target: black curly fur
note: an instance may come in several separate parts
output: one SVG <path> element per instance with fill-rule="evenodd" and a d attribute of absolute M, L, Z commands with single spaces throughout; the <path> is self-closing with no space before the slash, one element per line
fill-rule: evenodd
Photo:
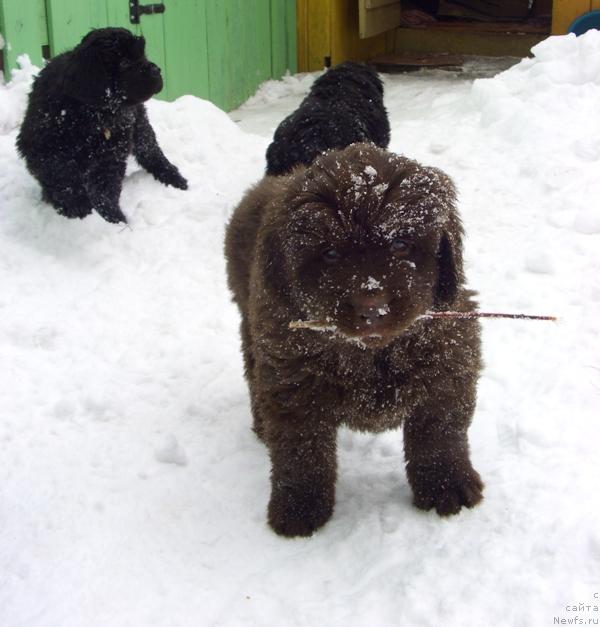
<path fill-rule="evenodd" d="M 17 141 L 17 147 L 31 173 L 40 183 L 44 200 L 52 204 L 60 214 L 70 218 L 83 218 L 95 210 L 107 221 L 116 223 L 128 221 L 118 205 L 128 155 L 133 154 L 139 163 L 161 183 L 187 190 L 187 181 L 162 153 L 147 117 L 144 102 L 163 88 L 160 69 L 144 57 L 145 40 L 121 28 L 106 28 L 90 31 L 75 48 L 52 59 L 35 79 L 24 120 Z"/>
<path fill-rule="evenodd" d="M 266 152 L 267 164 L 266 174 L 275 176 L 288 173 L 298 164 L 308 165 L 320 154 L 329 149 L 340 149 L 357 142 L 371 142 L 383 148 L 387 147 L 390 137 L 390 127 L 383 101 L 383 84 L 375 70 L 368 66 L 346 61 L 327 71 L 314 82 L 310 91 L 297 110 L 283 120 L 275 131 L 274 138 Z"/>

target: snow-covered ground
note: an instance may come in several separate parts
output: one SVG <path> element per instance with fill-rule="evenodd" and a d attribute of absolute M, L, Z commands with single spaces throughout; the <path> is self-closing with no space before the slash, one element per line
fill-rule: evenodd
<path fill-rule="evenodd" d="M 236 312 L 226 289 L 222 243 L 224 224 L 246 187 L 261 177 L 268 138 L 282 117 L 296 106 L 315 76 L 303 76 L 267 83 L 251 101 L 228 117 L 211 104 L 187 96 L 171 104 L 150 101 L 149 112 L 164 151 L 191 181 L 187 193 L 163 187 L 132 163 L 121 199 L 132 228 L 114 227 L 96 216 L 69 222 L 39 200 L 39 188 L 16 155 L 14 145 L 32 70 L 28 66 L 0 89 L 0 627 L 393 626 L 542 626 L 600 618 L 600 357 L 600 32 L 579 37 L 550 38 L 534 49 L 535 56 L 490 79 L 476 80 L 435 71 L 385 77 L 386 99 L 393 131 L 391 149 L 447 170 L 457 182 L 466 230 L 466 261 L 470 284 L 480 292 L 481 310 L 557 314 L 561 322 L 484 321 L 484 369 L 471 437 L 473 461 L 487 484 L 483 505 L 446 520 L 414 509 L 404 473 L 401 432 L 371 435 L 341 431 L 337 506 L 332 520 L 310 539 L 285 540 L 272 533 L 264 521 L 269 488 L 267 452 L 250 430 L 249 402 L 240 360 Z"/>

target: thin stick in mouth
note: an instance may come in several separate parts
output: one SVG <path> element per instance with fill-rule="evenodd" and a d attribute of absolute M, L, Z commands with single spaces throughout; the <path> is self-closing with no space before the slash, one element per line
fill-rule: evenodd
<path fill-rule="evenodd" d="M 292 321 L 288 324 L 288 329 L 301 329 L 324 330 L 331 329 L 333 330 L 337 327 L 331 323 L 327 321 L 311 320 L 298 320 Z"/>
<path fill-rule="evenodd" d="M 438 312 L 427 312 L 416 319 L 467 319 L 490 318 L 498 318 L 524 320 L 551 321 L 557 321 L 558 317 L 547 315 L 536 315 L 473 311 L 469 312 L 442 311 Z M 335 326 L 330 321 L 316 320 L 297 320 L 289 323 L 288 327 L 291 329 L 305 329 L 320 330 L 335 329 Z"/>
<path fill-rule="evenodd" d="M 485 312 L 474 311 L 472 312 L 464 312 L 442 311 L 440 312 L 427 312 L 418 317 L 421 318 L 442 318 L 465 319 L 488 318 L 498 318 L 528 320 L 555 321 L 559 318 L 554 316 L 546 315 L 513 314 L 509 313 Z"/>

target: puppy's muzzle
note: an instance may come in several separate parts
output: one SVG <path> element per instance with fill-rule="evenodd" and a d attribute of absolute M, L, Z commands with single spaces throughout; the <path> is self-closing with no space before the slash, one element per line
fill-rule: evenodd
<path fill-rule="evenodd" d="M 388 323 L 389 319 L 390 308 L 389 304 L 390 300 L 389 294 L 384 291 L 373 293 L 362 293 L 356 294 L 350 298 L 350 302 L 357 330 L 363 331 L 367 331 L 384 326 Z"/>
<path fill-rule="evenodd" d="M 147 74 L 150 81 L 152 82 L 155 93 L 157 93 L 162 89 L 163 85 L 163 81 L 160 68 L 156 65 L 152 63 L 148 63 Z"/>
<path fill-rule="evenodd" d="M 148 70 L 150 76 L 155 79 L 160 78 L 161 78 L 161 72 L 160 68 L 156 65 L 150 62 Z"/>

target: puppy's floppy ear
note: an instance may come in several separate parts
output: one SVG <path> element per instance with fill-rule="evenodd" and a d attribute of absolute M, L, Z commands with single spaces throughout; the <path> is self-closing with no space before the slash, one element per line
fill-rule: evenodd
<path fill-rule="evenodd" d="M 98 47 L 88 42 L 89 34 L 82 41 L 70 54 L 63 77 L 63 87 L 64 93 L 88 105 L 95 106 L 102 104 L 110 92 L 111 84 L 111 78 L 103 64 L 100 52 Z"/>
<path fill-rule="evenodd" d="M 438 247 L 437 255 L 438 277 L 434 295 L 434 304 L 436 309 L 446 309 L 452 306 L 457 296 L 464 279 L 462 252 L 462 239 L 463 231 L 458 217 L 453 210 L 446 226 L 442 233 Z"/>
<path fill-rule="evenodd" d="M 272 286 L 283 296 L 287 291 L 287 280 L 285 274 L 284 259 L 281 239 L 275 231 L 270 231 L 265 236 L 263 242 L 263 252 L 262 267 L 263 275 L 268 283 Z"/>

